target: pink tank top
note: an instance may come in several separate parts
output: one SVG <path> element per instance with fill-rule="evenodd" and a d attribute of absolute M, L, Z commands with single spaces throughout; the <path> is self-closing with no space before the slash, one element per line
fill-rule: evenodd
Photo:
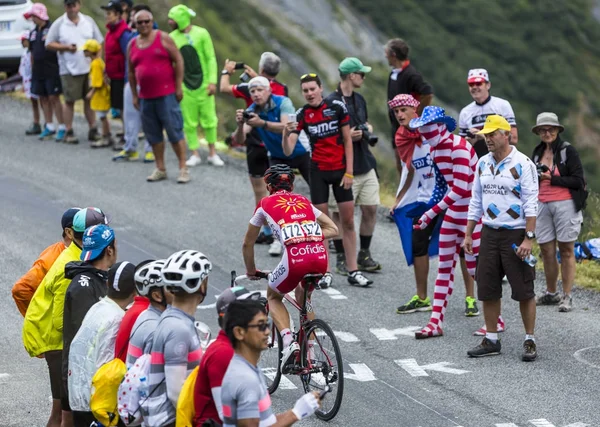
<path fill-rule="evenodd" d="M 172 61 L 168 52 L 162 44 L 160 31 L 157 31 L 155 38 L 151 45 L 143 49 L 138 48 L 136 37 L 131 46 L 130 55 L 139 88 L 138 97 L 144 99 L 149 99 L 163 97 L 175 93 L 175 71 Z"/>
<path fill-rule="evenodd" d="M 544 180 L 540 182 L 539 194 L 538 197 L 541 202 L 545 203 L 568 200 L 571 200 L 572 198 L 568 188 L 559 186 L 554 186 L 550 184 L 550 180 Z M 555 166 L 553 176 L 560 176 L 559 170 Z"/>

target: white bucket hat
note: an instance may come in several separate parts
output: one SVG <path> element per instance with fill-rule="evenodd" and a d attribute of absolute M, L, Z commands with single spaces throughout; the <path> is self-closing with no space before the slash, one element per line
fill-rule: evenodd
<path fill-rule="evenodd" d="M 564 127 L 559 122 L 558 117 L 555 113 L 549 112 L 542 112 L 537 116 L 536 125 L 532 127 L 532 131 L 534 134 L 538 134 L 538 128 L 542 126 L 553 126 L 559 128 L 559 133 L 564 131 Z"/>

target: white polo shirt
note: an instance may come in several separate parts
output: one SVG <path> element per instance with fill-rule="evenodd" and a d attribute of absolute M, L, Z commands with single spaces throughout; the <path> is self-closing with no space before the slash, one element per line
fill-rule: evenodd
<path fill-rule="evenodd" d="M 88 39 L 94 39 L 101 43 L 104 39 L 98 27 L 93 19 L 86 15 L 79 13 L 79 20 L 77 24 L 74 23 L 64 14 L 54 22 L 51 26 L 45 41 L 46 47 L 49 43 L 56 42 L 67 45 L 75 44 L 80 49 Z M 76 76 L 89 73 L 90 69 L 90 59 L 85 57 L 83 51 L 79 50 L 74 53 L 68 52 L 58 52 L 59 74 Z"/>

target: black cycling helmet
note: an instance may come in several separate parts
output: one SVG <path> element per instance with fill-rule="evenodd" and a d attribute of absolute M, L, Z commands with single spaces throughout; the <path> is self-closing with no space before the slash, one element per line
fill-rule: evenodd
<path fill-rule="evenodd" d="M 281 191 L 279 190 L 291 191 L 293 187 L 295 176 L 292 170 L 288 165 L 282 164 L 272 165 L 265 173 L 264 176 L 264 180 L 267 185 L 271 186 L 272 191 Z"/>

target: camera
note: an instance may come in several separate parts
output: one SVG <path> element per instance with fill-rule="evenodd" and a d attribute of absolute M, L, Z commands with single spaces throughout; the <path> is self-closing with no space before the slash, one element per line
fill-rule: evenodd
<path fill-rule="evenodd" d="M 538 177 L 539 178 L 541 174 L 549 171 L 550 170 L 546 165 L 538 163 L 536 166 Z"/>
<path fill-rule="evenodd" d="M 472 131 L 467 130 L 466 132 L 466 136 L 470 138 L 476 138 L 476 135 L 471 132 Z"/>
<path fill-rule="evenodd" d="M 251 80 L 250 74 L 249 76 L 245 70 L 240 76 L 240 80 L 245 83 L 246 83 Z"/>
<path fill-rule="evenodd" d="M 247 110 L 243 112 L 242 115 L 244 119 L 244 120 L 248 120 L 252 118 L 254 114 L 253 112 L 248 112 Z"/>
<path fill-rule="evenodd" d="M 370 132 L 367 125 L 363 123 L 363 124 L 360 125 L 356 127 L 356 130 L 361 130 L 363 133 L 363 139 L 365 139 L 371 146 L 375 146 L 376 145 L 378 141 L 378 137 Z"/>
<path fill-rule="evenodd" d="M 240 63 L 236 62 L 235 67 L 234 69 L 237 70 L 243 69 L 245 68 L 245 64 L 244 63 Z"/>

